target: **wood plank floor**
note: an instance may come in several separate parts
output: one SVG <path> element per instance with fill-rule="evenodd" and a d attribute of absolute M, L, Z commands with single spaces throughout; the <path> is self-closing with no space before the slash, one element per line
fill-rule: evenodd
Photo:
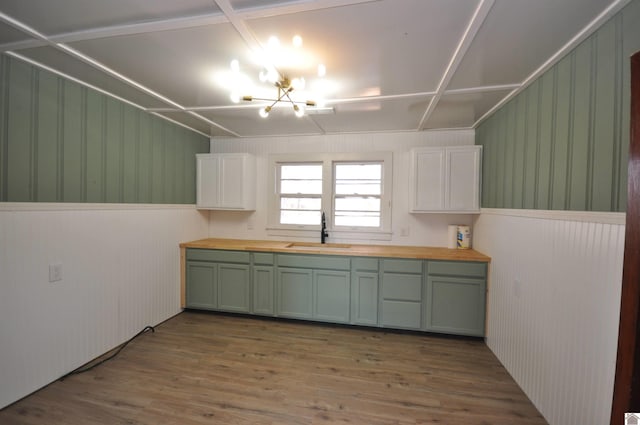
<path fill-rule="evenodd" d="M 182 424 L 367 424 L 449 424 L 462 425 L 473 424 L 538 425 L 547 423 L 482 341 L 415 334 L 390 333 L 384 331 L 191 312 L 185 312 L 156 327 L 156 333 L 146 333 L 129 344 L 117 357 L 90 371 L 59 381 L 0 411 L 0 424 L 76 425 L 81 424 Z"/>

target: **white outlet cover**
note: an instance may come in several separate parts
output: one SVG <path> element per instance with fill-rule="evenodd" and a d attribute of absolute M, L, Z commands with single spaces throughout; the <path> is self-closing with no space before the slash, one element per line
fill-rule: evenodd
<path fill-rule="evenodd" d="M 62 264 L 60 263 L 49 264 L 49 282 L 56 282 L 62 280 Z"/>

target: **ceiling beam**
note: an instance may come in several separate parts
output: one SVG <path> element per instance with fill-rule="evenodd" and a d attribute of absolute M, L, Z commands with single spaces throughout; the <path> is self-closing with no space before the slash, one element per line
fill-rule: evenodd
<path fill-rule="evenodd" d="M 500 91 L 513 90 L 519 88 L 521 85 L 518 83 L 514 84 L 495 85 L 487 86 L 482 86 L 466 88 L 445 90 L 444 95 L 454 95 L 473 94 Z"/>
<path fill-rule="evenodd" d="M 467 51 L 484 22 L 489 12 L 493 5 L 495 0 L 481 0 L 455 51 L 437 87 L 435 96 L 431 100 L 418 125 L 418 131 L 423 130 L 428 120 L 445 91 L 463 59 Z"/>

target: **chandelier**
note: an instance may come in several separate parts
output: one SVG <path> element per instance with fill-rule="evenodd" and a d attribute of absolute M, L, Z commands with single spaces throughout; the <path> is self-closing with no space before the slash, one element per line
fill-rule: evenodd
<path fill-rule="evenodd" d="M 232 90 L 230 98 L 235 104 L 241 100 L 246 102 L 257 101 L 270 102 L 259 110 L 259 115 L 266 119 L 276 104 L 281 103 L 291 106 L 296 116 L 301 117 L 305 115 L 305 107 L 317 107 L 317 102 L 313 100 L 298 101 L 293 98 L 293 91 L 303 92 L 306 84 L 305 78 L 301 76 L 292 78 L 288 75 L 294 75 L 299 72 L 301 68 L 309 68 L 309 55 L 301 50 L 302 38 L 297 34 L 292 41 L 293 49 L 282 48 L 277 37 L 273 36 L 269 39 L 261 61 L 263 68 L 258 74 L 260 82 L 272 84 L 277 90 L 275 97 L 269 97 L 246 95 L 240 96 L 239 91 L 243 89 L 237 85 Z M 236 77 L 240 76 L 239 63 L 235 58 L 231 63 L 231 70 Z M 317 64 L 317 76 L 322 79 L 326 73 L 326 68 L 324 64 Z"/>
<path fill-rule="evenodd" d="M 288 77 L 282 77 L 278 80 L 274 84 L 277 89 L 277 98 L 262 98 L 250 96 L 243 96 L 242 101 L 248 101 L 259 100 L 272 102 L 271 104 L 260 109 L 259 114 L 262 118 L 267 118 L 274 105 L 280 102 L 289 102 L 292 106 L 295 114 L 298 118 L 304 116 L 305 111 L 304 106 L 316 106 L 316 102 L 311 100 L 303 101 L 294 101 L 289 94 L 295 89 L 295 86 Z"/>

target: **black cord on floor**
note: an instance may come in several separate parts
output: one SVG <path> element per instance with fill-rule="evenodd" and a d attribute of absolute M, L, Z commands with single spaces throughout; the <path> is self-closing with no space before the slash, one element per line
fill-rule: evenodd
<path fill-rule="evenodd" d="M 93 369 L 98 366 L 115 357 L 132 341 L 144 333 L 151 330 L 154 334 L 155 330 L 153 326 L 147 326 L 139 332 L 121 345 L 113 354 L 89 366 L 85 367 L 84 366 L 70 372 L 59 379 L 61 381 L 69 376 L 86 372 Z"/>

